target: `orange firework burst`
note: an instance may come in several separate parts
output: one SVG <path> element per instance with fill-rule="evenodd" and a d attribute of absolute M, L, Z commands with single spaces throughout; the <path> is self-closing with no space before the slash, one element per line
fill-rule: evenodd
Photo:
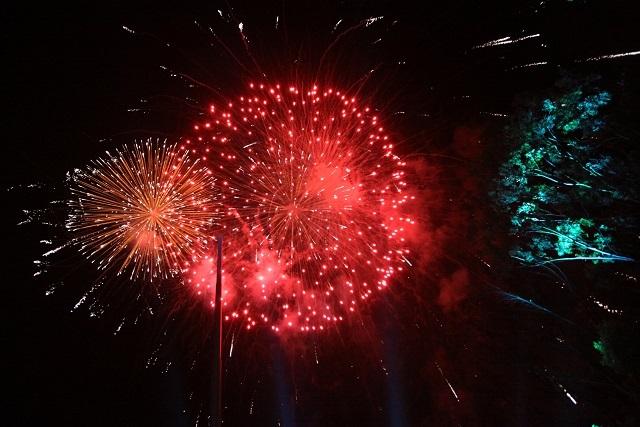
<path fill-rule="evenodd" d="M 178 270 L 184 260 L 203 254 L 207 243 L 207 232 L 213 224 L 217 214 L 214 202 L 214 180 L 208 168 L 204 167 L 197 161 L 191 161 L 186 153 L 179 154 L 174 145 L 156 144 L 149 141 L 117 150 L 114 156 L 107 151 L 107 157 L 93 161 L 86 170 L 76 170 L 71 179 L 71 192 L 73 197 L 70 203 L 71 212 L 66 227 L 75 232 L 82 251 L 91 259 L 97 259 L 102 270 L 112 267 L 118 268 L 118 274 L 130 268 L 132 278 L 140 276 L 149 278 L 166 277 Z"/>
<path fill-rule="evenodd" d="M 210 166 L 220 181 L 221 201 L 225 208 L 223 222 L 225 249 L 223 302 L 229 318 L 244 318 L 247 328 L 265 323 L 275 330 L 319 331 L 353 312 L 376 291 L 386 288 L 394 277 L 409 264 L 406 238 L 414 223 L 405 205 L 413 199 L 404 169 L 406 164 L 394 151 L 394 145 L 376 113 L 353 96 L 330 88 L 270 85 L 251 85 L 251 93 L 209 108 L 209 118 L 195 125 L 195 136 L 185 139 L 181 148 L 186 152 L 199 154 L 204 161 L 216 163 Z M 201 294 L 212 296 L 213 258 L 208 258 L 186 269 L 187 281 Z"/>

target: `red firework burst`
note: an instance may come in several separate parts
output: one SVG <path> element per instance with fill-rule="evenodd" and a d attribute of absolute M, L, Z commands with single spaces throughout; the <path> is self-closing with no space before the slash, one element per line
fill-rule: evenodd
<path fill-rule="evenodd" d="M 394 153 L 394 145 L 376 113 L 347 93 L 329 88 L 251 84 L 249 94 L 210 108 L 207 118 L 194 126 L 194 136 L 185 139 L 182 148 L 209 162 L 221 185 L 224 214 L 222 221 L 225 242 L 223 286 L 223 303 L 226 319 L 241 318 L 249 329 L 259 324 L 266 324 L 276 331 L 294 330 L 303 331 L 323 330 L 354 312 L 377 291 L 386 289 L 396 275 L 409 265 L 406 238 L 415 221 L 405 212 L 412 199 L 402 159 Z M 213 305 L 214 262 L 211 257 L 185 265 L 186 280 L 198 294 L 205 295 Z"/>

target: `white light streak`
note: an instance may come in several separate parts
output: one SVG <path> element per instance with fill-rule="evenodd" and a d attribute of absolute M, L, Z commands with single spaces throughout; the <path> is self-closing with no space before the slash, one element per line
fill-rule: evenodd
<path fill-rule="evenodd" d="M 500 117 L 504 118 L 509 117 L 509 115 L 501 113 L 486 112 L 482 111 L 481 110 L 480 114 L 483 114 L 496 117 Z"/>
<path fill-rule="evenodd" d="M 442 370 L 437 362 L 435 362 L 435 364 L 441 375 L 447 384 L 455 398 L 459 403 L 460 401 L 459 397 L 457 394 L 455 390 L 444 374 Z"/>
<path fill-rule="evenodd" d="M 365 20 L 365 27 L 368 27 L 374 23 L 384 18 L 384 16 L 380 16 L 376 17 L 371 17 Z"/>
<path fill-rule="evenodd" d="M 640 50 L 636 50 L 638 51 L 632 51 L 623 53 L 613 54 L 604 55 L 588 58 L 583 60 L 579 60 L 576 62 L 590 62 L 602 60 L 607 59 L 613 59 L 623 57 L 631 56 L 640 55 Z"/>
<path fill-rule="evenodd" d="M 43 254 L 44 258 L 45 257 L 49 256 L 59 251 L 68 245 L 68 243 L 66 243 L 62 245 Z"/>
<path fill-rule="evenodd" d="M 499 46 L 504 45 L 511 44 L 519 42 L 530 39 L 539 37 L 541 35 L 538 33 L 529 35 L 514 39 L 511 39 L 511 37 L 505 37 L 484 43 L 480 45 L 473 47 L 473 49 L 477 49 L 482 48 Z"/>
<path fill-rule="evenodd" d="M 510 69 L 511 70 L 512 70 L 531 67 L 543 65 L 547 65 L 549 63 L 546 61 L 542 61 L 538 62 L 530 63 L 527 64 L 515 66 Z"/>

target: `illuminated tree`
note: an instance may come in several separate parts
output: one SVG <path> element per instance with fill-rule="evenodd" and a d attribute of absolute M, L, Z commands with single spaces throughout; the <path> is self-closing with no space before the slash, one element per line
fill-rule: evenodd
<path fill-rule="evenodd" d="M 614 236 L 617 229 L 624 226 L 627 220 L 610 212 L 611 207 L 627 200 L 630 196 L 623 188 L 625 168 L 604 140 L 605 128 L 602 111 L 611 101 L 611 93 L 592 88 L 590 84 L 572 82 L 571 88 L 561 88 L 560 93 L 542 100 L 532 101 L 522 109 L 506 130 L 506 137 L 513 148 L 505 162 L 500 166 L 500 176 L 494 197 L 510 216 L 512 232 L 517 242 L 511 253 L 514 258 L 525 264 L 543 264 L 556 261 L 587 260 L 594 263 L 632 260 L 613 251 Z"/>

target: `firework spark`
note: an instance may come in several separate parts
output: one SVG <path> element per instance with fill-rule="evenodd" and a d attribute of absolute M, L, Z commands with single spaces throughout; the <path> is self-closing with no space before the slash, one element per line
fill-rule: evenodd
<path fill-rule="evenodd" d="M 509 36 L 487 42 L 473 47 L 473 49 L 477 49 L 491 47 L 499 46 L 516 43 L 526 40 L 534 38 L 540 37 L 540 34 L 536 33 L 538 34 L 533 34 L 524 36 L 514 39 Z"/>
<path fill-rule="evenodd" d="M 636 50 L 638 51 L 631 51 L 622 53 L 602 55 L 588 58 L 583 60 L 577 61 L 578 62 L 589 62 L 598 61 L 606 59 L 614 59 L 624 57 L 640 55 L 640 50 Z"/>
<path fill-rule="evenodd" d="M 243 318 L 248 329 L 258 324 L 270 325 L 273 330 L 322 330 L 353 312 L 377 290 L 384 290 L 403 268 L 410 253 L 405 240 L 415 221 L 405 209 L 413 198 L 404 169 L 406 164 L 394 151 L 394 145 L 376 113 L 370 108 L 359 104 L 354 96 L 329 88 L 251 84 L 251 92 L 232 101 L 210 106 L 207 119 L 194 125 L 195 135 L 185 139 L 182 148 L 185 152 L 197 153 L 207 162 L 220 180 L 224 216 L 222 220 L 225 243 L 224 304 L 227 318 Z M 208 295 L 213 303 L 212 285 L 214 275 L 212 258 L 206 258 L 185 268 L 186 280 L 201 294 Z"/>
<path fill-rule="evenodd" d="M 119 274 L 129 269 L 133 278 L 140 276 L 151 279 L 169 276 L 172 271 L 179 271 L 182 261 L 204 252 L 207 241 L 207 231 L 213 224 L 216 216 L 214 182 L 211 172 L 197 161 L 191 161 L 187 153 L 180 154 L 174 145 L 167 145 L 148 142 L 135 144 L 132 148 L 124 147 L 113 155 L 107 152 L 107 157 L 93 161 L 86 170 L 76 170 L 71 179 L 71 192 L 73 197 L 69 204 L 71 211 L 66 227 L 76 233 L 81 250 L 88 258 L 97 260 L 101 269 L 116 267 Z"/>

